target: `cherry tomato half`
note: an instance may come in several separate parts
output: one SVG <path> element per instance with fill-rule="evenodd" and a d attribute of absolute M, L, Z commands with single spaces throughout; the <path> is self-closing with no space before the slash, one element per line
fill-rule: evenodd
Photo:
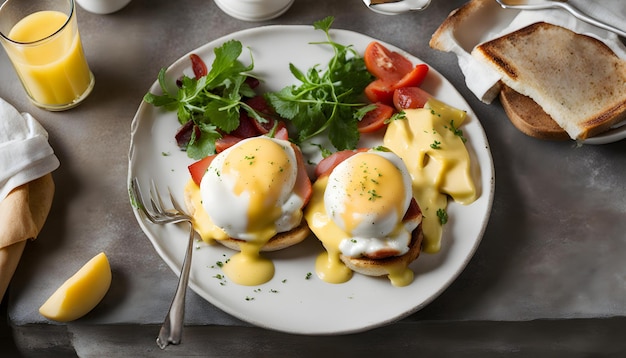
<path fill-rule="evenodd" d="M 358 126 L 358 131 L 361 133 L 371 133 L 379 130 L 385 127 L 385 121 L 389 119 L 394 113 L 394 108 L 390 106 L 383 103 L 375 103 L 376 108 L 367 112 L 363 118 L 359 121 Z"/>
<path fill-rule="evenodd" d="M 396 52 L 391 51 L 381 44 L 379 42 L 373 41 L 367 47 L 364 53 L 364 60 L 366 67 L 371 74 L 377 78 L 393 82 L 399 81 L 408 73 L 412 70 L 413 64 L 404 56 Z"/>
<path fill-rule="evenodd" d="M 398 89 L 394 91 L 393 98 L 393 103 L 395 108 L 399 111 L 406 109 L 423 108 L 426 103 L 428 99 L 432 98 L 432 95 L 418 87 L 404 87 Z"/>
<path fill-rule="evenodd" d="M 329 175 L 336 166 L 348 158 L 360 152 L 363 152 L 369 150 L 366 148 L 359 148 L 361 149 L 349 150 L 344 150 L 336 152 L 325 158 L 320 161 L 315 168 L 315 176 L 318 178 L 325 175 Z"/>

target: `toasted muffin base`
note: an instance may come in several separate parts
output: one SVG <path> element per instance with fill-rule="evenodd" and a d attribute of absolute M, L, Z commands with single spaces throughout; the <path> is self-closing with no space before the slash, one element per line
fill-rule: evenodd
<path fill-rule="evenodd" d="M 281 250 L 299 243 L 301 242 L 309 236 L 310 232 L 309 228 L 305 220 L 303 219 L 298 227 L 286 232 L 279 233 L 270 239 L 261 249 L 262 252 L 268 252 Z M 219 243 L 233 250 L 240 251 L 240 245 L 245 241 L 233 238 L 229 238 L 224 240 L 215 240 Z"/>
<path fill-rule="evenodd" d="M 421 245 L 423 238 L 422 225 L 420 224 L 412 233 L 412 238 L 410 243 L 408 252 L 400 256 L 396 256 L 379 259 L 374 259 L 362 257 L 356 258 L 348 257 L 344 255 L 340 255 L 340 259 L 347 267 L 353 271 L 364 275 L 373 276 L 381 276 L 388 275 L 392 267 L 407 266 L 415 260 L 417 259 L 421 251 Z"/>

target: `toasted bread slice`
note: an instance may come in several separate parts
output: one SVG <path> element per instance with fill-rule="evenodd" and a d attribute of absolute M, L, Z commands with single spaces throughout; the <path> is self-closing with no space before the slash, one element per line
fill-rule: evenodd
<path fill-rule="evenodd" d="M 530 98 L 519 93 L 504 84 L 499 95 L 500 101 L 509 119 L 516 128 L 525 134 L 537 138 L 547 140 L 566 140 L 570 139 L 569 135 L 534 101 Z"/>
<path fill-rule="evenodd" d="M 501 74 L 502 82 L 517 92 L 533 100 L 573 139 L 585 139 L 603 132 L 626 118 L 626 62 L 615 55 L 610 48 L 600 41 L 591 37 L 575 33 L 560 26 L 539 22 L 509 34 L 481 44 L 472 51 L 472 56 L 482 61 Z M 518 107 L 513 116 L 520 112 Z"/>
<path fill-rule="evenodd" d="M 306 222 L 303 218 L 298 226 L 289 231 L 285 232 L 279 233 L 269 240 L 260 250 L 266 252 L 280 250 L 292 246 L 301 242 L 309 236 L 310 230 Z M 198 216 L 207 215 L 203 207 L 197 207 L 193 199 L 193 195 L 192 190 L 198 187 L 189 185 L 185 187 L 184 199 L 189 215 L 195 218 Z M 223 240 L 215 240 L 219 243 L 231 249 L 239 251 L 240 249 L 240 244 L 244 241 L 233 238 L 228 238 Z"/>

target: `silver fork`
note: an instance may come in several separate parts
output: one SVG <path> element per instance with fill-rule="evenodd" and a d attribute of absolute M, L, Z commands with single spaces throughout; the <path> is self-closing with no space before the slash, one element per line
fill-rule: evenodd
<path fill-rule="evenodd" d="M 156 343 L 162 350 L 170 344 L 178 345 L 181 340 L 184 322 L 185 300 L 189 277 L 195 232 L 193 226 L 191 217 L 187 215 L 169 192 L 170 200 L 174 209 L 170 210 L 164 209 L 163 201 L 154 182 L 151 183 L 150 194 L 150 200 L 152 211 L 147 209 L 142 196 L 137 178 L 133 178 L 130 189 L 129 190 L 133 203 L 149 221 L 155 224 L 163 224 L 188 222 L 190 229 L 189 237 L 178 283 L 173 299 L 167 314 L 159 332 Z"/>

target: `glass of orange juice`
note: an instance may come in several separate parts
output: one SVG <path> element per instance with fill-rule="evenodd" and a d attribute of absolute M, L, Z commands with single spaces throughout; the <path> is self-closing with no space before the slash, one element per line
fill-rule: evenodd
<path fill-rule="evenodd" d="M 80 38 L 76 17 L 76 8 L 74 0 L 7 0 L 0 8 L 0 40 L 10 59 L 30 99 L 35 105 L 50 111 L 62 111 L 76 106 L 87 97 L 93 88 L 95 81 L 87 63 Z"/>

